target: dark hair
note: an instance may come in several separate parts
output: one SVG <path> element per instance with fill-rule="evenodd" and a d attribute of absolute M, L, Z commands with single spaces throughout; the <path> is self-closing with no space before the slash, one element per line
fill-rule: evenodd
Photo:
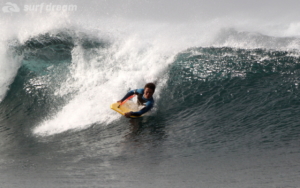
<path fill-rule="evenodd" d="M 156 87 L 154 83 L 147 83 L 144 88 L 148 88 L 153 90 L 154 93 Z"/>

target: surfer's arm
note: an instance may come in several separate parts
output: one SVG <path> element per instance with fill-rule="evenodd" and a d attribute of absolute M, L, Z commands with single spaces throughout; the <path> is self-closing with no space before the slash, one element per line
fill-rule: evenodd
<path fill-rule="evenodd" d="M 143 94 L 144 89 L 137 89 L 129 91 L 120 101 L 117 102 L 122 102 L 128 98 L 129 97 L 135 94 Z"/>
<path fill-rule="evenodd" d="M 153 105 L 153 103 L 149 102 L 147 102 L 145 107 L 143 108 L 139 111 L 135 112 L 131 112 L 131 116 L 140 116 L 145 113 L 152 109 Z"/>
<path fill-rule="evenodd" d="M 135 90 L 133 90 L 129 91 L 120 101 L 117 102 L 122 102 L 128 98 L 129 97 L 135 94 Z"/>

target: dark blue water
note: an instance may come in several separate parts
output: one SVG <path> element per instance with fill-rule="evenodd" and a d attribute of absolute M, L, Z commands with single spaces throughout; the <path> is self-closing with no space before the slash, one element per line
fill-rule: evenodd
<path fill-rule="evenodd" d="M 137 119 L 127 119 L 109 109 L 109 104 L 125 94 L 127 90 L 138 86 L 130 83 L 137 81 L 140 88 L 145 82 L 142 76 L 148 71 L 141 69 L 134 62 L 129 69 L 125 62 L 131 62 L 130 55 L 121 56 L 113 41 L 91 37 L 86 34 L 77 34 L 73 31 L 63 31 L 53 34 L 48 33 L 33 37 L 22 43 L 17 43 L 10 48 L 11 53 L 20 58 L 20 66 L 0 106 L 0 187 L 140 187 L 262 187 L 299 187 L 300 167 L 300 134 L 299 107 L 300 59 L 298 50 L 246 49 L 231 47 L 193 47 L 176 53 L 170 64 L 153 70 L 161 73 L 153 80 L 159 84 L 155 94 L 156 106 L 150 115 Z M 136 80 L 126 83 L 125 73 L 134 70 Z M 114 82 L 120 82 L 121 89 L 114 90 Z M 139 50 L 138 57 L 148 52 Z"/>

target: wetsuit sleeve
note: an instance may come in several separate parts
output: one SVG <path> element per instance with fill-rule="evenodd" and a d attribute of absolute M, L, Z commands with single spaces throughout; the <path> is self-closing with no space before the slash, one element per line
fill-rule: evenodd
<path fill-rule="evenodd" d="M 121 100 L 122 102 L 129 97 L 135 94 L 135 90 L 132 90 L 128 92 Z"/>
<path fill-rule="evenodd" d="M 147 102 L 145 107 L 140 110 L 141 111 L 136 112 L 132 112 L 132 114 L 130 115 L 135 116 L 140 116 L 145 113 L 152 109 L 153 105 L 153 103 L 151 102 Z"/>

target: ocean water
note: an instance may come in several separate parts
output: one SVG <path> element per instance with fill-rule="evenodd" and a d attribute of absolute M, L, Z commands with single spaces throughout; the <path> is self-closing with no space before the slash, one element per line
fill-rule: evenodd
<path fill-rule="evenodd" d="M 0 188 L 49 188 L 60 187 L 85 188 L 97 187 L 135 188 L 166 187 L 237 188 L 300 188 L 300 87 L 300 26 L 295 17 L 297 10 L 287 10 L 275 15 L 267 12 L 258 14 L 254 17 L 241 17 L 228 12 L 243 9 L 240 3 L 235 9 L 219 1 L 224 8 L 223 12 L 214 4 L 203 1 L 213 13 L 209 14 L 198 4 L 202 14 L 193 9 L 183 10 L 182 16 L 171 12 L 186 6 L 177 2 L 166 8 L 167 13 L 159 12 L 168 2 L 109 2 L 93 1 L 86 3 L 75 1 L 52 1 L 51 5 L 45 1 L 42 10 L 40 1 L 16 1 L 19 11 L 3 0 L 0 21 L 0 173 Z M 158 85 L 154 95 L 155 105 L 151 113 L 138 119 L 127 119 L 109 108 L 110 104 L 120 99 L 131 89 L 142 88 L 146 82 L 154 82 Z M 54 5 L 75 5 L 76 9 L 65 10 L 55 9 Z M 257 8 L 250 7 L 249 15 L 256 13 Z M 277 10 L 280 6 L 275 4 L 270 10 Z M 52 11 L 47 11 L 46 6 L 53 7 Z M 30 5 L 32 9 L 24 9 Z"/>

